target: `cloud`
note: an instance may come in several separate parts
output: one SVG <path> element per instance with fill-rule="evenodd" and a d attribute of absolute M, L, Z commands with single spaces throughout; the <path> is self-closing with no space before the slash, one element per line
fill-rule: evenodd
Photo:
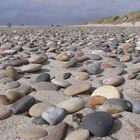
<path fill-rule="evenodd" d="M 115 15 L 119 15 L 129 11 L 135 10 L 139 10 L 140 5 L 140 1 L 138 0 L 69 0 L 71 1 L 65 0 L 3 0 L 5 1 L 0 4 L 0 24 L 10 22 L 17 24 L 23 23 L 28 24 L 68 24 L 82 22 L 92 19 L 98 18 L 101 17 Z"/>

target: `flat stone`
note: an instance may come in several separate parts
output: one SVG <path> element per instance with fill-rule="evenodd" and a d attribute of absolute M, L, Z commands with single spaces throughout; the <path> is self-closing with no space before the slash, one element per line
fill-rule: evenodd
<path fill-rule="evenodd" d="M 45 82 L 40 82 L 38 83 L 34 83 L 36 84 L 32 85 L 32 89 L 33 88 L 37 90 L 57 90 L 57 88 L 53 83 Z"/>
<path fill-rule="evenodd" d="M 88 140 L 89 136 L 90 135 L 88 130 L 86 129 L 79 129 L 74 131 L 73 131 L 67 135 L 68 136 L 64 139 L 67 140 Z"/>
<path fill-rule="evenodd" d="M 35 72 L 41 70 L 41 64 L 27 64 L 29 65 L 22 66 L 21 69 L 22 72 L 29 72 L 30 73 Z"/>
<path fill-rule="evenodd" d="M 76 74 L 75 78 L 78 80 L 85 80 L 89 79 L 89 74 L 85 72 L 80 72 Z"/>
<path fill-rule="evenodd" d="M 26 65 L 30 62 L 28 60 L 20 59 L 16 60 L 14 60 L 10 62 L 11 65 L 15 67 L 18 67 L 24 65 Z"/>
<path fill-rule="evenodd" d="M 109 113 L 105 112 L 96 112 L 94 113 L 93 113 L 86 115 L 84 119 L 82 121 L 83 127 L 86 129 L 95 136 L 99 137 L 103 137 L 107 136 L 112 129 L 114 124 L 114 120 L 112 116 Z"/>
<path fill-rule="evenodd" d="M 102 60 L 102 57 L 100 55 L 96 54 L 91 54 L 88 56 L 91 60 L 95 61 L 100 60 Z"/>
<path fill-rule="evenodd" d="M 64 68 L 68 68 L 75 67 L 77 63 L 78 62 L 76 58 L 73 58 L 67 62 L 64 66 Z"/>
<path fill-rule="evenodd" d="M 79 111 L 84 108 L 86 103 L 85 102 L 83 99 L 77 97 L 73 97 L 75 98 L 68 99 L 61 102 L 56 105 L 56 106 L 60 108 L 64 108 L 68 113 L 74 113 L 78 111 Z"/>
<path fill-rule="evenodd" d="M 27 85 L 22 85 L 19 87 L 14 89 L 10 89 L 6 91 L 9 92 L 14 92 L 23 93 L 21 94 L 26 95 L 30 93 L 31 91 L 31 86 Z"/>
<path fill-rule="evenodd" d="M 124 69 L 125 68 L 117 67 L 112 69 L 108 69 L 103 73 L 106 75 L 111 76 L 116 75 L 120 75 L 124 73 Z"/>
<path fill-rule="evenodd" d="M 28 139 L 39 139 L 44 137 L 48 135 L 47 131 L 42 128 L 28 128 L 21 131 L 18 131 L 18 135 L 23 138 Z"/>
<path fill-rule="evenodd" d="M 122 76 L 118 75 L 113 75 L 115 76 L 111 76 L 103 80 L 103 84 L 106 85 L 118 86 L 119 85 L 124 81 L 124 78 Z"/>
<path fill-rule="evenodd" d="M 61 123 L 60 123 L 54 127 L 47 137 L 46 136 L 46 140 L 64 140 L 67 133 L 68 128 L 68 124 L 64 122 L 63 122 Z"/>
<path fill-rule="evenodd" d="M 19 75 L 17 71 L 14 67 L 10 66 L 6 67 L 5 71 L 7 76 L 13 79 L 14 80 L 18 80 L 19 79 Z"/>
<path fill-rule="evenodd" d="M 82 57 L 77 57 L 77 61 L 82 63 L 88 60 L 89 60 L 89 58 L 85 56 L 80 56 Z"/>
<path fill-rule="evenodd" d="M 7 82 L 6 87 L 7 89 L 11 89 L 18 88 L 20 85 L 21 84 L 17 81 L 13 81 L 8 83 Z"/>
<path fill-rule="evenodd" d="M 39 125 L 48 124 L 47 121 L 46 121 L 41 117 L 33 117 L 32 122 L 34 124 Z"/>
<path fill-rule="evenodd" d="M 10 100 L 4 95 L 0 95 L 0 105 L 9 105 L 10 104 Z"/>
<path fill-rule="evenodd" d="M 58 124 L 59 123 L 65 118 L 66 114 L 66 113 L 65 109 L 61 108 L 52 107 L 48 107 L 42 114 L 42 118 L 48 122 L 49 124 L 54 125 Z"/>
<path fill-rule="evenodd" d="M 132 103 L 130 101 L 122 99 L 115 99 L 111 98 L 113 99 L 109 99 L 105 101 L 104 101 L 103 105 L 99 107 L 100 111 L 103 111 L 108 112 L 114 114 L 115 113 L 119 113 L 125 111 L 130 111 L 131 113 L 132 109 Z"/>
<path fill-rule="evenodd" d="M 104 64 L 101 64 L 101 69 L 110 69 L 115 68 L 110 64 L 106 63 L 102 63 Z"/>
<path fill-rule="evenodd" d="M 102 86 L 98 88 L 92 93 L 91 97 L 92 96 L 102 96 L 108 99 L 113 98 L 120 98 L 120 94 L 118 90 L 113 86 Z"/>
<path fill-rule="evenodd" d="M 12 104 L 11 110 L 12 109 L 14 114 L 20 114 L 25 112 L 28 111 L 31 107 L 32 106 L 35 104 L 35 98 L 30 96 L 24 96 L 24 97 Z"/>
<path fill-rule="evenodd" d="M 43 54 L 35 55 L 36 54 L 32 55 L 30 59 L 29 60 L 30 63 L 40 64 L 45 62 L 48 58 L 47 55 Z"/>
<path fill-rule="evenodd" d="M 42 73 L 38 75 L 35 81 L 38 82 L 48 82 L 50 79 L 50 74 L 46 73 Z"/>
<path fill-rule="evenodd" d="M 64 54 L 59 54 L 56 58 L 56 60 L 63 61 L 68 61 L 70 58 L 69 59 L 68 55 Z"/>
<path fill-rule="evenodd" d="M 66 88 L 64 92 L 65 95 L 70 96 L 80 94 L 89 93 L 91 89 L 91 84 L 89 83 L 77 83 L 79 84 L 72 85 Z"/>
<path fill-rule="evenodd" d="M 24 96 L 25 96 L 25 95 L 19 92 L 13 91 L 9 92 L 8 92 L 5 94 L 6 96 L 10 101 L 10 102 L 14 102 L 18 100 Z"/>
<path fill-rule="evenodd" d="M 3 120 L 9 118 L 13 113 L 14 112 L 10 109 L 4 109 L 0 110 L 0 120 Z"/>
<path fill-rule="evenodd" d="M 139 114 L 140 112 L 140 100 L 136 100 L 133 104 L 133 111 L 134 113 Z"/>
<path fill-rule="evenodd" d="M 101 96 L 91 96 L 93 97 L 89 97 L 88 102 L 88 106 L 90 107 L 94 107 L 98 105 L 102 105 L 106 99 L 105 97 Z"/>
<path fill-rule="evenodd" d="M 70 83 L 62 79 L 55 78 L 51 80 L 51 82 L 58 86 L 65 88 L 71 85 Z"/>
<path fill-rule="evenodd" d="M 44 110 L 45 110 L 49 107 L 54 106 L 53 104 L 47 103 L 38 103 L 34 105 L 29 109 L 29 114 L 34 117 L 40 117 L 42 114 Z"/>
<path fill-rule="evenodd" d="M 108 62 L 113 66 L 117 68 L 120 67 L 118 68 L 122 67 L 120 68 L 126 68 L 127 67 L 123 62 L 111 60 Z"/>

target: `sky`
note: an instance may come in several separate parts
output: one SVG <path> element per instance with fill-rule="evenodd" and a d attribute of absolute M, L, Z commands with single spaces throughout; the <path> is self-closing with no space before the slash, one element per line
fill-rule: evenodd
<path fill-rule="evenodd" d="M 121 15 L 130 11 L 136 11 L 140 10 L 140 0 L 5 0 L 0 3 L 0 24 L 5 24 L 9 23 L 16 24 L 35 25 L 66 24 L 74 24 L 83 23 L 90 20 L 109 16 L 117 15 Z"/>

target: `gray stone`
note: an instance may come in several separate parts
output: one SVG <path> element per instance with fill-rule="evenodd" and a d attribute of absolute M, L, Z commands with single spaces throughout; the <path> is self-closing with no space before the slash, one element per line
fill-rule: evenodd
<path fill-rule="evenodd" d="M 38 75 L 35 81 L 38 82 L 46 82 L 47 80 L 47 83 L 50 79 L 50 74 L 46 73 L 42 73 Z"/>
<path fill-rule="evenodd" d="M 66 112 L 63 108 L 49 107 L 42 113 L 42 118 L 48 122 L 49 124 L 54 125 L 59 123 L 64 119 L 66 115 Z"/>
<path fill-rule="evenodd" d="M 112 99 L 114 98 L 106 100 L 105 100 L 102 106 L 99 107 L 100 111 L 103 111 L 108 112 L 113 114 L 114 113 L 119 113 L 125 111 L 130 111 L 131 113 L 132 109 L 132 103 L 130 101 L 122 99 Z"/>
<path fill-rule="evenodd" d="M 103 58 L 99 55 L 95 54 L 90 54 L 88 57 L 92 60 L 96 61 L 97 60 L 101 60 Z"/>
<path fill-rule="evenodd" d="M 100 64 L 89 64 L 87 67 L 88 72 L 91 74 L 97 75 L 97 74 L 101 73 L 101 71 Z"/>
<path fill-rule="evenodd" d="M 104 137 L 108 135 L 112 129 L 114 124 L 114 120 L 112 116 L 109 113 L 105 112 L 96 112 L 94 113 L 93 113 L 86 115 L 84 119 L 82 121 L 83 127 L 89 130 L 89 132 L 90 132 L 95 136 L 100 137 Z"/>
<path fill-rule="evenodd" d="M 139 114 L 140 112 L 140 100 L 136 100 L 133 104 L 133 111 L 134 113 Z"/>

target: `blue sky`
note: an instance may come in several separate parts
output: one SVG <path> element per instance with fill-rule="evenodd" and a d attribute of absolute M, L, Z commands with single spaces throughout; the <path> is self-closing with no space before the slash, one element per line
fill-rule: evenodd
<path fill-rule="evenodd" d="M 22 24 L 20 23 L 27 24 L 39 25 L 52 24 L 72 24 L 84 22 L 93 19 L 100 18 L 106 16 L 116 15 L 120 15 L 130 11 L 140 10 L 140 0 L 4 0 L 4 1 L 0 3 L 0 24 L 5 24 L 9 22 L 13 24 Z"/>

